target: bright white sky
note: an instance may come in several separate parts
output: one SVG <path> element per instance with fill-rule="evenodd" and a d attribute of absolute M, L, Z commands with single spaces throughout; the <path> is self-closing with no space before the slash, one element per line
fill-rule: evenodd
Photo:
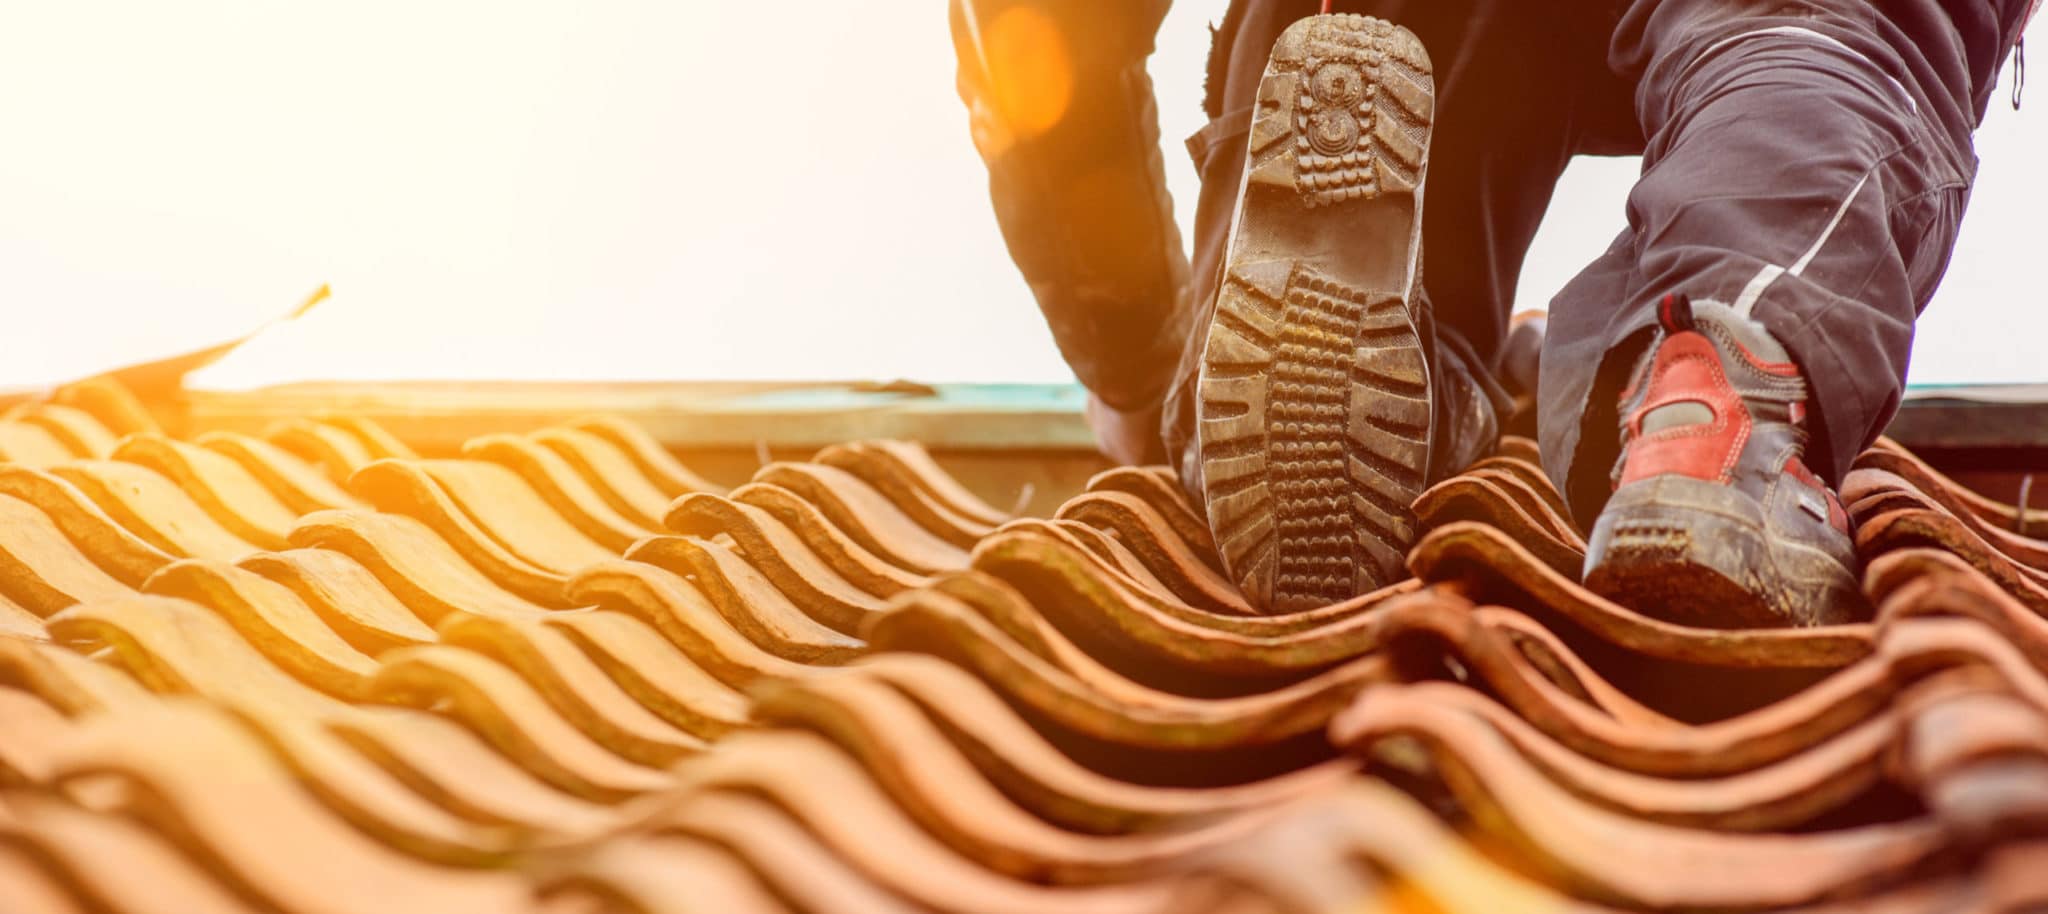
<path fill-rule="evenodd" d="M 266 336 L 198 380 L 227 388 L 308 378 L 827 379 L 906 376 L 933 381 L 1065 381 L 1069 376 L 1005 255 L 955 92 L 943 2 L 620 0 L 562 3 L 378 0 L 316 5 L 243 0 L 73 1 L 0 6 L 0 310 L 0 387 L 47 383 L 236 336 L 330 282 L 335 298 L 309 319 Z M 2034 165 L 2048 144 L 2048 119 L 2000 106 L 1980 136 L 1983 178 L 1948 284 L 1923 328 L 1915 381 L 2048 381 L 2037 352 L 2048 327 L 2040 293 L 2040 214 L 2048 209 L 2048 181 Z M 1531 259 L 1521 305 L 1538 306 L 1618 230 L 1632 161 L 1577 166 Z M 1181 0 L 1154 59 L 1174 192 L 1192 201 L 1195 179 L 1178 140 L 1200 126 L 1199 94 L 1208 29 L 1223 0 Z"/>

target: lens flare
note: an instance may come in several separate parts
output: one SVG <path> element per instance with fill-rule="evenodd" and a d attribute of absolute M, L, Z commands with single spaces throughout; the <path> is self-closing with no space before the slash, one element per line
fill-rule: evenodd
<path fill-rule="evenodd" d="M 1072 103 L 1075 86 L 1071 53 L 1065 38 L 1047 14 L 1028 6 L 1015 6 L 1000 14 L 984 31 L 984 51 L 991 101 L 1008 134 L 1018 141 L 1027 141 L 1046 132 L 1062 121 Z"/>

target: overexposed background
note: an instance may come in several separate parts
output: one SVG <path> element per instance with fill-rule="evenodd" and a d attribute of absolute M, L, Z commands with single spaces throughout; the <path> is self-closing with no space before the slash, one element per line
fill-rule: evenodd
<path fill-rule="evenodd" d="M 591 0 L 577 3 L 364 0 L 323 6 L 242 0 L 72 2 L 0 6 L 0 285 L 0 387 L 49 383 L 234 337 L 331 282 L 335 298 L 307 320 L 271 333 L 196 379 L 203 385 L 237 387 L 311 378 L 768 379 L 1071 380 L 1001 245 L 954 82 L 943 2 Z M 2048 323 L 2039 291 L 2039 214 L 2048 208 L 2048 180 L 2034 164 L 2048 144 L 2048 122 L 2036 112 L 2013 113 L 2001 97 L 1980 136 L 1982 180 L 1948 283 L 1924 324 L 1913 370 L 1916 383 L 2048 381 L 2038 348 Z M 1537 308 L 1617 231 L 1634 162 L 1585 160 L 1573 168 L 1531 259 L 1518 304 Z M 1202 124 L 1199 99 L 1208 31 L 1224 0 L 1180 0 L 1154 57 L 1169 167 L 1184 224 L 1191 218 L 1195 176 L 1178 142 Z"/>

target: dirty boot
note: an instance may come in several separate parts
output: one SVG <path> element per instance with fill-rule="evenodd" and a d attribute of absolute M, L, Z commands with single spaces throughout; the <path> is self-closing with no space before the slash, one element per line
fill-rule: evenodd
<path fill-rule="evenodd" d="M 1228 571 L 1253 603 L 1275 613 L 1300 610 L 1348 598 L 1398 579 L 1417 526 L 1409 506 L 1429 482 L 1441 392 L 1433 379 L 1433 338 L 1419 293 L 1422 204 L 1435 102 L 1431 64 L 1420 42 L 1404 28 L 1360 15 L 1322 15 L 1296 22 L 1277 42 L 1263 80 L 1226 268 L 1199 368 L 1195 439 L 1197 482 Z"/>
<path fill-rule="evenodd" d="M 1807 385 L 1786 351 L 1763 327 L 1721 304 L 1669 296 L 1660 307 L 1660 333 L 1640 362 L 1622 399 L 1622 453 L 1615 471 L 1616 490 L 1599 517 L 1588 545 L 1585 579 L 1589 589 L 1643 612 L 1678 623 L 1720 629 L 1840 624 L 1867 615 L 1846 513 L 1836 496 L 1803 462 Z"/>

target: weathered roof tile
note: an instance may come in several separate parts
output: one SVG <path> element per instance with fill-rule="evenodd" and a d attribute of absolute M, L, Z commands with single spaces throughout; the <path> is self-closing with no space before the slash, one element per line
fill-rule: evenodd
<path fill-rule="evenodd" d="M 1262 617 L 1218 574 L 1213 540 L 1168 471 L 1106 471 L 1049 519 L 1013 519 L 968 492 L 915 444 L 860 441 L 764 468 L 730 492 L 686 469 L 641 430 L 612 418 L 470 441 L 461 459 L 426 459 L 374 424 L 342 413 L 286 419 L 267 436 L 167 437 L 119 386 L 100 382 L 0 418 L 0 877 L 0 906 L 9 910 L 350 911 L 1334 911 L 1381 905 L 1449 910 L 2006 910 L 2047 897 L 2048 549 L 2041 516 L 1969 493 L 1888 441 L 1864 455 L 1845 486 L 1877 618 L 1838 628 L 1739 632 L 1676 626 L 1594 596 L 1573 581 L 1585 544 L 1522 440 L 1421 496 L 1412 579 L 1341 604 Z"/>

